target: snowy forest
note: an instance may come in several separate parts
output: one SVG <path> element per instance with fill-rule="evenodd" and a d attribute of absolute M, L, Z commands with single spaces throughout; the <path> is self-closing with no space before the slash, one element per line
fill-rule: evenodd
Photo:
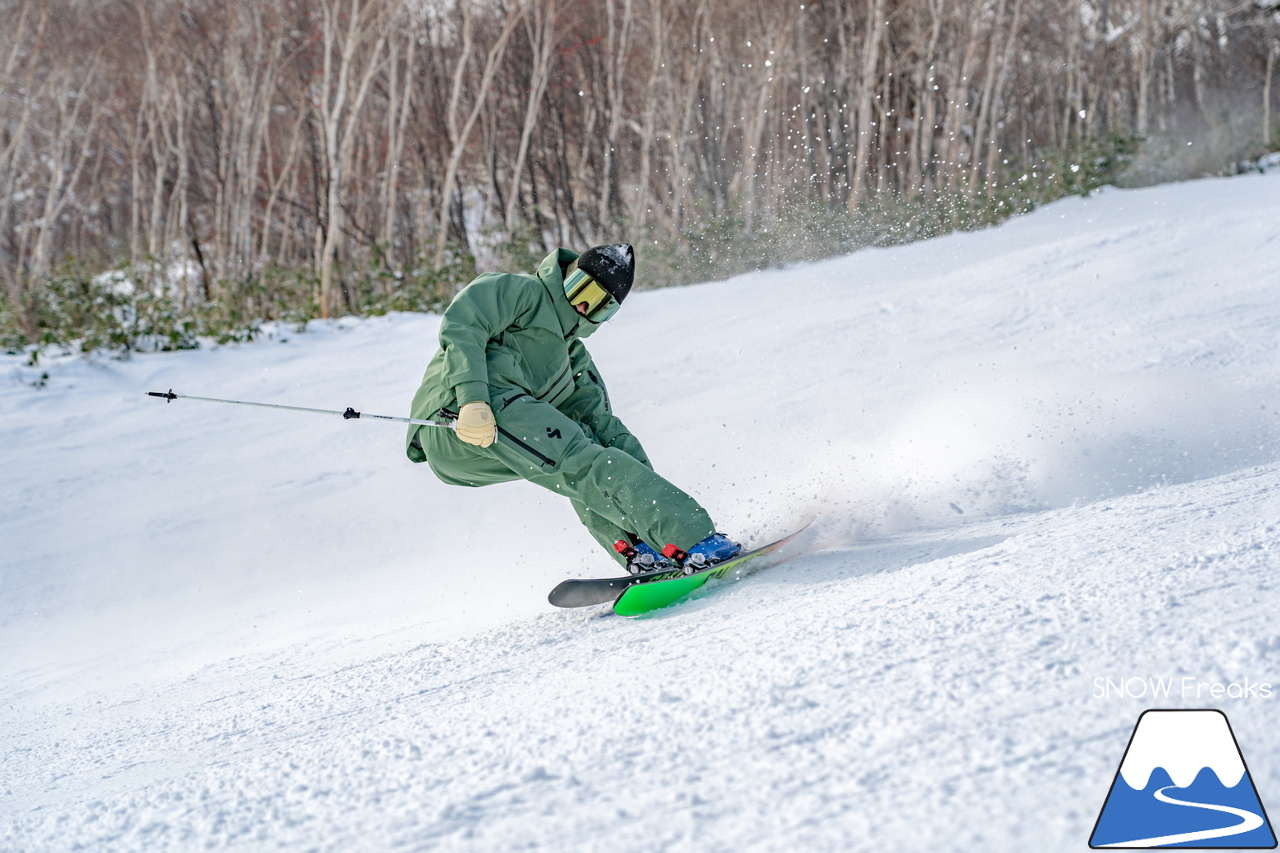
<path fill-rule="evenodd" d="M 530 268 L 548 248 L 626 239 L 640 246 L 643 286 L 692 281 L 983 225 L 1046 201 L 1113 182 L 1142 183 L 1219 173 L 1277 146 L 1275 67 L 1280 51 L 1280 4 L 1267 0 L 811 0 L 236 0 L 2 0 L 0 39 L 0 331 L 8 348 L 76 342 L 83 348 L 184 348 L 203 335 L 252 336 L 255 322 L 439 307 L 479 268 Z"/>

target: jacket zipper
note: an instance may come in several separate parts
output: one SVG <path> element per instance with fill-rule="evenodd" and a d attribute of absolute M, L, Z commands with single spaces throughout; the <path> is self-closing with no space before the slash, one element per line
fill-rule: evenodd
<path fill-rule="evenodd" d="M 541 401 L 545 401 L 554 397 L 554 393 L 561 383 L 569 373 L 572 365 L 568 365 L 562 372 L 551 384 L 545 393 L 536 397 Z"/>
<path fill-rule="evenodd" d="M 606 411 L 611 414 L 611 405 L 607 390 L 604 385 L 592 370 L 588 370 L 587 373 L 592 382 L 596 384 L 601 390 L 605 403 Z"/>
<path fill-rule="evenodd" d="M 526 393 L 522 392 L 511 397 L 503 401 L 500 411 L 505 409 L 518 400 L 529 395 Z"/>
<path fill-rule="evenodd" d="M 500 426 L 496 426 L 497 432 L 518 446 L 522 448 L 537 459 L 544 465 L 550 465 L 553 469 L 556 465 L 556 462 L 528 444 L 522 441 L 511 433 Z"/>

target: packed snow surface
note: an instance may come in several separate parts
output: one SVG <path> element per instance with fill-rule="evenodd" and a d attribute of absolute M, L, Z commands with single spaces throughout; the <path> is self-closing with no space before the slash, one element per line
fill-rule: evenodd
<path fill-rule="evenodd" d="M 403 415 L 436 344 L 438 317 L 401 315 L 281 329 L 251 345 L 114 360 L 66 358 L 31 366 L 19 355 L 0 361 L 0 850 L 55 850 L 1083 850 L 1140 712 L 1149 707 L 1221 708 L 1228 716 L 1263 804 L 1280 813 L 1280 242 L 1280 175 L 1255 175 L 1068 199 L 994 228 L 689 288 L 638 294 L 589 342 L 618 410 L 663 472 L 700 498 L 725 533 L 756 544 L 816 518 L 802 556 L 644 618 L 624 620 L 603 607 L 556 611 L 544 596 L 562 578 L 615 572 L 560 498 L 523 483 L 476 490 L 446 487 L 403 456 L 403 428 L 388 423 L 145 397 L 155 391 Z"/>

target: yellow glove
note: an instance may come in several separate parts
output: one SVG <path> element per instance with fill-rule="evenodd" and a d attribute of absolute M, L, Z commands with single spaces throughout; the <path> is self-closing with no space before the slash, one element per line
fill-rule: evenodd
<path fill-rule="evenodd" d="M 458 438 L 466 443 L 483 447 L 488 447 L 494 443 L 496 435 L 496 424 L 490 405 L 485 402 L 471 402 L 462 406 L 456 422 L 456 433 Z"/>

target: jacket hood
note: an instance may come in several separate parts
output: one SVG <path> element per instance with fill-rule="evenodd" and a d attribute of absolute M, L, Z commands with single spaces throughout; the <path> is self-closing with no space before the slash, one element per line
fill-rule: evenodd
<path fill-rule="evenodd" d="M 538 267 L 537 274 L 554 305 L 565 339 L 589 337 L 599 327 L 577 313 L 566 297 L 564 290 L 564 270 L 579 257 L 578 253 L 564 248 L 558 248 L 549 254 Z"/>

